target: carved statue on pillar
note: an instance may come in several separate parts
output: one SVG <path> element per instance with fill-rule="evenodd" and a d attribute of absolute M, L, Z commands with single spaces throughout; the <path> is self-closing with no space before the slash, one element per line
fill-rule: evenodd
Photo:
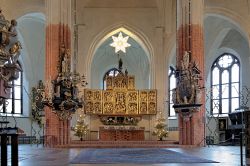
<path fill-rule="evenodd" d="M 201 105 L 200 100 L 199 102 L 200 90 L 201 88 L 199 84 L 199 80 L 201 79 L 200 74 L 201 73 L 197 66 L 195 62 L 191 63 L 190 60 L 190 53 L 186 51 L 184 53 L 183 59 L 181 62 L 181 67 L 176 70 L 177 85 L 173 92 L 173 97 L 172 97 L 174 104 L 173 108 L 174 107 L 177 113 L 181 113 L 188 118 L 191 116 L 193 111 L 197 111 L 197 110 Z"/>

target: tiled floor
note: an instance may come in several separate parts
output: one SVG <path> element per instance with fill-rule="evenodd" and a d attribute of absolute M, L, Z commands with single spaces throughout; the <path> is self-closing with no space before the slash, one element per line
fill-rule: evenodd
<path fill-rule="evenodd" d="M 38 147 L 35 145 L 19 145 L 19 165 L 22 166 L 65 166 L 70 165 L 69 163 L 80 151 L 85 149 L 75 148 L 64 148 L 58 149 Z M 177 151 L 182 153 L 186 153 L 203 158 L 219 162 L 220 163 L 211 163 L 205 164 L 201 163 L 193 164 L 195 163 L 187 164 L 168 164 L 170 163 L 164 164 L 153 164 L 156 166 L 164 166 L 168 165 L 170 166 L 189 165 L 193 165 L 197 166 L 201 165 L 208 166 L 240 166 L 240 146 L 208 146 L 210 147 L 190 148 L 169 148 L 172 150 Z M 103 166 L 104 164 L 76 164 L 71 164 L 71 166 Z M 113 165 L 118 166 L 125 166 L 129 164 L 114 164 Z M 106 164 L 105 166 L 113 164 Z"/>

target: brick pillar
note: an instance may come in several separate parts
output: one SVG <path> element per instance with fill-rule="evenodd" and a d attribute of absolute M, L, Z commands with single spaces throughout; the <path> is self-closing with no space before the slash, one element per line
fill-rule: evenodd
<path fill-rule="evenodd" d="M 176 58 L 177 66 L 179 67 L 185 51 L 190 51 L 191 55 L 190 60 L 195 61 L 201 71 L 201 75 L 203 80 L 200 81 L 200 85 L 204 87 L 204 70 L 205 72 L 204 63 L 204 49 L 203 26 L 203 16 L 204 0 L 177 0 L 177 54 Z M 202 105 L 199 112 L 195 112 L 188 120 L 184 120 L 180 114 L 179 117 L 179 140 L 180 144 L 187 145 L 196 145 L 201 146 L 205 144 L 204 140 L 205 134 L 205 95 L 204 90 L 202 90 L 201 101 Z"/>
<path fill-rule="evenodd" d="M 46 0 L 46 16 L 47 14 L 46 23 L 46 62 L 45 71 L 46 69 L 45 81 L 52 80 L 56 78 L 58 73 L 57 71 L 57 67 L 59 55 L 60 45 L 64 43 L 65 47 L 70 49 L 71 43 L 70 44 L 71 32 L 70 28 L 71 22 L 70 24 L 71 8 L 71 1 L 65 0 Z M 68 144 L 70 139 L 70 124 L 69 120 L 61 121 L 56 115 L 51 108 L 46 107 L 45 112 L 45 145 L 49 146 L 62 145 Z"/>

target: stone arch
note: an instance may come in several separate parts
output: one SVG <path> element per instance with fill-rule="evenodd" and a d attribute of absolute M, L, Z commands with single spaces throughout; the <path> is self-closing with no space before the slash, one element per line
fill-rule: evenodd
<path fill-rule="evenodd" d="M 37 64 L 33 64 L 36 62 L 35 58 L 39 59 L 37 61 L 42 62 L 39 60 L 45 59 L 45 52 L 44 54 L 45 48 L 45 42 L 42 42 L 40 39 L 42 39 L 45 41 L 45 15 L 42 13 L 27 13 L 17 19 L 18 25 L 17 24 L 18 37 L 22 44 L 23 49 L 21 51 L 22 55 L 20 57 L 21 62 L 24 68 L 24 70 L 27 74 L 28 80 L 34 80 L 34 76 L 35 77 L 37 77 L 37 74 L 30 72 L 34 72 L 33 70 L 29 70 L 29 69 L 34 67 L 38 67 Z M 42 31 L 43 29 L 43 33 L 39 32 L 38 31 L 38 26 Z M 44 70 L 44 66 L 43 64 L 40 69 L 43 69 L 42 71 Z"/>
<path fill-rule="evenodd" d="M 0 3 L 2 5 L 0 5 L 3 10 L 4 15 L 6 13 L 7 18 L 10 19 L 17 19 L 27 15 L 28 14 L 38 13 L 42 13 L 44 16 L 46 12 L 45 10 L 46 10 L 45 6 L 46 2 L 44 1 L 33 1 L 32 3 L 29 1 L 22 1 L 16 0 L 12 0 L 10 1 L 5 1 Z"/>
<path fill-rule="evenodd" d="M 153 46 L 148 38 L 143 32 L 136 28 L 126 24 L 122 23 L 119 23 L 108 27 L 101 32 L 96 36 L 91 44 L 87 55 L 86 72 L 89 77 L 91 74 L 91 69 L 95 53 L 101 44 L 107 39 L 113 35 L 119 32 L 123 32 L 128 35 L 132 38 L 138 43 L 139 43 L 145 52 L 147 56 L 149 62 L 150 68 L 150 73 L 149 71 L 150 76 L 149 81 L 150 87 L 152 87 L 153 81 L 155 77 L 154 56 Z M 87 79 L 90 80 L 92 79 Z"/>
<path fill-rule="evenodd" d="M 176 33 L 173 33 L 170 38 L 168 44 L 166 46 L 166 50 L 165 55 L 166 59 L 164 60 L 168 63 L 166 63 L 168 67 L 171 65 L 175 65 L 176 61 L 175 57 L 176 59 Z"/>
<path fill-rule="evenodd" d="M 39 80 L 44 79 L 44 74 L 45 52 L 45 15 L 42 13 L 28 13 L 16 19 L 18 23 L 17 26 L 18 40 L 20 41 L 22 45 L 21 54 L 19 58 L 19 62 L 21 63 L 23 71 L 23 87 L 25 90 L 23 94 L 23 110 L 24 115 L 29 115 L 29 108 L 30 104 L 29 95 L 26 91 L 29 91 L 32 87 L 37 85 L 38 81 Z"/>
<path fill-rule="evenodd" d="M 243 59 L 247 59 L 249 55 L 250 54 L 244 55 L 239 53 L 239 48 L 238 50 L 234 50 L 234 48 L 230 48 L 227 46 L 222 45 L 225 38 L 232 34 L 232 32 L 237 32 L 239 37 L 240 35 L 242 40 L 248 42 L 246 43 L 247 47 L 243 47 L 248 50 L 249 53 L 249 34 L 246 21 L 236 13 L 230 10 L 224 8 L 218 7 L 207 7 L 205 10 L 204 22 L 206 23 L 206 19 L 207 20 L 212 17 L 217 18 L 221 20 L 221 22 L 224 21 L 224 22 L 229 25 L 224 25 L 224 27 L 221 26 L 221 27 L 213 31 L 216 31 L 215 37 L 210 42 L 207 38 L 206 53 L 206 73 L 205 71 L 207 81 L 209 84 L 210 72 L 210 68 L 213 62 L 223 51 L 226 52 L 231 53 L 237 56 L 239 60 L 243 63 L 245 63 Z"/>
<path fill-rule="evenodd" d="M 207 7 L 205 8 L 205 12 L 204 21 L 207 17 L 212 16 L 216 16 L 224 19 L 234 24 L 242 34 L 244 36 L 248 39 L 249 39 L 249 34 L 248 25 L 247 21 L 242 18 L 244 17 L 242 17 L 236 13 L 231 10 L 225 8 L 219 7 Z"/>

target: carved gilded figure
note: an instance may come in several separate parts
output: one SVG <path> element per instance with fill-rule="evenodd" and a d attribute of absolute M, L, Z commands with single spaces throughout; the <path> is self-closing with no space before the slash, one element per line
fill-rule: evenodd
<path fill-rule="evenodd" d="M 148 100 L 151 101 L 155 101 L 156 99 L 156 95 L 155 91 L 150 91 L 148 94 Z"/>
<path fill-rule="evenodd" d="M 141 91 L 140 94 L 140 101 L 143 102 L 147 102 L 147 91 Z"/>
<path fill-rule="evenodd" d="M 145 102 L 141 102 L 140 105 L 140 113 L 142 114 L 146 114 L 147 112 L 147 103 Z"/>
<path fill-rule="evenodd" d="M 113 103 L 109 103 L 111 102 L 107 103 L 109 102 L 105 103 L 104 105 L 104 108 L 103 113 L 106 114 L 112 114 L 113 112 L 113 108 L 114 110 L 113 106 L 114 108 Z"/>
<path fill-rule="evenodd" d="M 150 102 L 148 106 L 148 113 L 150 114 L 154 114 L 156 111 L 156 103 L 152 102 Z"/>
<path fill-rule="evenodd" d="M 85 105 L 85 109 L 86 113 L 93 113 L 93 103 L 91 102 L 87 102 Z"/>
<path fill-rule="evenodd" d="M 94 100 L 100 101 L 101 99 L 101 91 L 98 91 L 94 92 Z"/>
<path fill-rule="evenodd" d="M 105 81 L 106 79 L 106 89 L 108 90 L 112 89 L 113 84 L 112 86 L 112 84 L 113 80 L 112 82 L 113 77 L 109 76 L 106 76 Z"/>
<path fill-rule="evenodd" d="M 138 114 L 137 103 L 129 103 L 128 106 L 128 114 Z"/>
<path fill-rule="evenodd" d="M 105 91 L 104 94 L 104 101 L 112 101 L 113 95 L 113 93 L 108 91 Z"/>
<path fill-rule="evenodd" d="M 156 102 L 157 104 L 156 97 L 157 97 L 156 90 L 146 90 L 138 91 L 140 90 L 135 90 L 134 86 L 135 82 L 134 76 L 130 76 L 128 73 L 122 74 L 124 73 L 120 73 L 116 76 L 105 76 L 106 84 L 106 90 L 85 90 L 85 101 L 92 101 L 93 103 L 92 113 L 97 114 L 110 115 L 108 114 L 117 115 L 136 115 L 140 114 L 143 115 L 152 114 L 156 114 Z"/>
<path fill-rule="evenodd" d="M 85 99 L 88 100 L 92 100 L 92 91 L 88 90 L 86 91 L 84 92 L 86 92 L 85 95 Z"/>
<path fill-rule="evenodd" d="M 129 76 L 128 81 L 128 89 L 135 89 L 134 77 L 133 76 Z"/>
<path fill-rule="evenodd" d="M 102 113 L 101 107 L 101 103 L 99 102 L 95 102 L 97 103 L 94 103 L 93 109 L 94 113 L 98 113 L 96 114 Z"/>
<path fill-rule="evenodd" d="M 132 101 L 137 102 L 137 92 L 129 92 L 128 99 L 129 103 L 130 102 Z"/>
<path fill-rule="evenodd" d="M 126 93 L 122 92 L 117 92 L 115 96 L 117 97 L 115 97 L 116 99 L 115 104 L 116 112 L 119 113 L 125 113 L 126 111 Z"/>

